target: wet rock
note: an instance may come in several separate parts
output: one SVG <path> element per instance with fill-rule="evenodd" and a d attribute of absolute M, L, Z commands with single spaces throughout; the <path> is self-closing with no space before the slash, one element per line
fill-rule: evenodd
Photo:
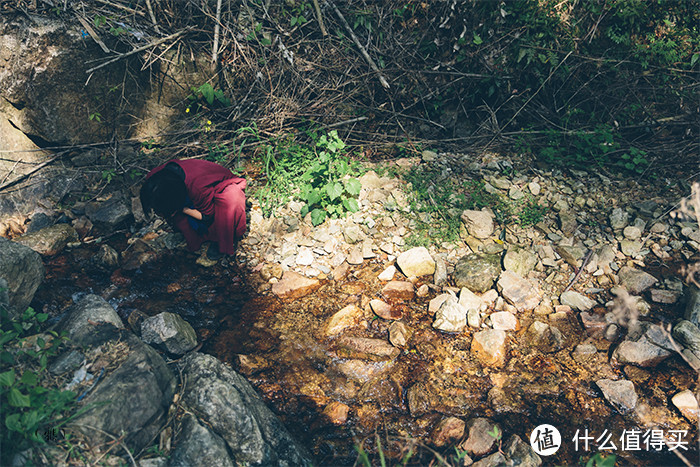
<path fill-rule="evenodd" d="M 672 337 L 696 354 L 700 355 L 700 328 L 689 321 L 683 320 L 674 326 L 672 333 Z"/>
<path fill-rule="evenodd" d="M 95 255 L 94 260 L 98 266 L 103 268 L 107 270 L 111 270 L 115 269 L 119 267 L 119 253 L 113 248 L 107 244 L 103 244 Z"/>
<path fill-rule="evenodd" d="M 409 301 L 413 299 L 415 295 L 413 284 L 407 281 L 391 281 L 386 284 L 382 290 L 382 294 L 390 301 L 394 302 Z"/>
<path fill-rule="evenodd" d="M 257 355 L 251 355 L 237 354 L 235 357 L 235 369 L 240 373 L 246 376 L 249 376 L 260 372 L 270 368 L 271 364 L 267 359 Z"/>
<path fill-rule="evenodd" d="M 401 352 L 389 343 L 381 339 L 342 336 L 337 342 L 338 348 L 338 354 L 346 358 L 371 360 L 373 361 L 394 360 Z"/>
<path fill-rule="evenodd" d="M 16 241 L 30 248 L 40 254 L 46 256 L 52 256 L 58 254 L 66 247 L 68 243 L 77 241 L 78 237 L 77 233 L 71 225 L 67 224 L 57 224 L 21 237 Z"/>
<path fill-rule="evenodd" d="M 493 432 L 495 428 L 502 433 L 500 425 L 486 418 L 473 418 L 467 422 L 466 426 L 468 430 L 468 437 L 460 444 L 459 448 L 474 457 L 482 457 L 494 451 L 497 445 L 497 439 L 488 432 Z"/>
<path fill-rule="evenodd" d="M 462 257 L 455 266 L 454 277 L 455 285 L 460 288 L 465 287 L 476 293 L 483 293 L 490 289 L 501 273 L 500 260 L 500 255 L 485 255 L 473 254 Z"/>
<path fill-rule="evenodd" d="M 114 230 L 125 225 L 133 219 L 130 207 L 124 199 L 118 196 L 115 196 L 104 202 L 96 202 L 87 204 L 85 210 L 85 214 L 93 224 L 108 231 Z"/>
<path fill-rule="evenodd" d="M 680 411 L 683 416 L 693 423 L 697 423 L 700 410 L 695 394 L 689 390 L 685 390 L 675 394 L 672 398 L 672 404 Z"/>
<path fill-rule="evenodd" d="M 141 266 L 157 257 L 157 253 L 151 245 L 140 239 L 138 239 L 126 250 L 122 252 L 122 269 L 126 271 L 133 271 L 139 269 Z"/>
<path fill-rule="evenodd" d="M 647 273 L 628 266 L 626 266 L 621 268 L 618 274 L 619 276 L 621 285 L 625 287 L 631 294 L 640 294 L 658 282 L 656 278 L 650 274 Z"/>
<path fill-rule="evenodd" d="M 459 303 L 455 297 L 450 295 L 440 306 L 435 316 L 435 320 L 433 323 L 433 327 L 442 331 L 449 332 L 460 332 L 467 326 L 467 309 Z"/>
<path fill-rule="evenodd" d="M 419 382 L 409 388 L 406 394 L 406 399 L 410 414 L 414 417 L 418 417 L 427 413 L 432 409 L 432 401 L 433 397 L 428 389 L 427 384 L 423 382 Z"/>
<path fill-rule="evenodd" d="M 85 296 L 66 310 L 64 316 L 57 326 L 57 332 L 66 332 L 66 336 L 75 344 L 80 345 L 90 345 L 100 337 L 96 330 L 106 324 L 109 324 L 116 328 L 120 329 L 124 328 L 122 321 L 115 310 L 110 304 L 100 297 L 94 294 L 90 294 Z"/>
<path fill-rule="evenodd" d="M 48 369 L 51 374 L 58 376 L 77 369 L 82 365 L 85 360 L 85 355 L 76 349 L 72 349 L 65 352 L 60 355 L 49 365 Z"/>
<path fill-rule="evenodd" d="M 225 441 L 230 452 L 234 465 L 310 465 L 310 457 L 303 447 L 295 441 L 277 417 L 267 408 L 253 388 L 246 380 L 212 356 L 192 352 L 182 360 L 182 372 L 188 383 L 188 388 L 182 398 L 183 405 L 189 410 L 198 414 L 211 430 Z"/>
<path fill-rule="evenodd" d="M 499 467 L 508 465 L 506 457 L 500 452 L 495 452 L 489 456 L 479 460 L 470 465 L 472 467 Z"/>
<path fill-rule="evenodd" d="M 661 289 L 652 288 L 650 290 L 651 300 L 656 303 L 669 304 L 674 304 L 679 300 L 681 296 L 681 292 L 677 291 Z M 690 319 L 687 316 L 692 315 L 692 311 L 689 315 L 687 311 L 690 306 L 686 308 L 686 319 Z M 700 307 L 697 313 L 700 314 Z"/>
<path fill-rule="evenodd" d="M 376 315 L 383 319 L 390 320 L 395 320 L 401 318 L 401 312 L 385 302 L 378 299 L 374 299 L 369 302 L 369 306 Z"/>
<path fill-rule="evenodd" d="M 508 460 L 507 465 L 527 467 L 538 467 L 542 464 L 542 460 L 532 448 L 529 443 L 524 442 L 518 435 L 513 435 L 505 442 L 503 449 L 505 455 Z"/>
<path fill-rule="evenodd" d="M 642 367 L 654 367 L 664 360 L 671 356 L 670 352 L 655 345 L 648 341 L 645 336 L 636 341 L 628 340 L 623 341 L 615 350 L 612 357 L 620 364 L 631 364 Z"/>
<path fill-rule="evenodd" d="M 697 326 L 700 326 L 700 290 L 696 285 L 691 285 L 686 289 L 687 302 L 684 315 L 685 319 Z"/>
<path fill-rule="evenodd" d="M 638 398 L 633 383 L 627 380 L 621 380 L 615 381 L 607 379 L 601 379 L 595 382 L 602 392 L 606 400 L 614 407 L 623 414 L 634 409 L 636 406 Z"/>
<path fill-rule="evenodd" d="M 464 435 L 465 429 L 465 422 L 459 418 L 453 417 L 449 417 L 441 420 L 433 431 L 430 437 L 431 443 L 437 447 L 441 447 L 450 444 L 459 439 Z"/>
<path fill-rule="evenodd" d="M 511 271 L 504 271 L 499 277 L 497 285 L 499 291 L 503 297 L 520 311 L 524 311 L 533 310 L 540 302 L 540 294 L 536 287 L 529 281 Z"/>
<path fill-rule="evenodd" d="M 568 306 L 573 309 L 586 312 L 592 309 L 597 303 L 593 300 L 589 298 L 584 295 L 574 291 L 567 291 L 562 293 L 560 297 L 560 304 Z"/>
<path fill-rule="evenodd" d="M 182 355 L 196 347 L 197 343 L 197 337 L 193 327 L 178 315 L 170 312 L 163 312 L 143 320 L 141 327 L 141 338 L 146 343 L 161 346 L 171 354 Z"/>
<path fill-rule="evenodd" d="M 381 281 L 392 281 L 397 271 L 395 266 L 391 266 L 387 267 L 377 278 Z"/>
<path fill-rule="evenodd" d="M 389 340 L 392 345 L 396 347 L 401 348 L 405 347 L 407 343 L 411 336 L 411 332 L 409 328 L 403 323 L 399 321 L 393 321 L 388 330 L 389 334 Z"/>
<path fill-rule="evenodd" d="M 505 331 L 499 330 L 487 329 L 474 334 L 471 346 L 471 351 L 483 365 L 501 367 L 506 361 L 507 351 L 506 335 Z"/>
<path fill-rule="evenodd" d="M 355 381 L 365 382 L 377 377 L 390 371 L 394 365 L 394 361 L 382 361 L 376 362 L 357 359 L 349 359 L 346 360 L 335 362 L 331 368 L 348 378 Z"/>
<path fill-rule="evenodd" d="M 233 467 L 234 465 L 228 454 L 226 443 L 221 437 L 208 428 L 199 423 L 194 415 L 186 414 L 181 425 L 181 430 L 175 441 L 172 453 L 168 462 L 168 467 L 204 467 L 214 465 L 225 467 Z"/>
<path fill-rule="evenodd" d="M 0 237 L 0 281 L 5 280 L 6 296 L 11 316 L 16 316 L 24 312 L 28 307 L 44 277 L 44 267 L 40 255 L 28 247 Z"/>
<path fill-rule="evenodd" d="M 561 333 L 558 328 L 535 320 L 529 327 L 525 335 L 527 340 L 533 345 L 543 352 L 548 353 L 555 352 L 562 349 L 564 341 Z"/>
<path fill-rule="evenodd" d="M 514 331 L 519 328 L 519 324 L 517 319 L 514 314 L 506 311 L 499 312 L 495 312 L 488 316 L 493 329 L 508 331 Z"/>
<path fill-rule="evenodd" d="M 415 247 L 399 255 L 396 261 L 399 268 L 406 277 L 430 275 L 435 274 L 436 264 L 426 247 Z"/>
<path fill-rule="evenodd" d="M 311 279 L 292 271 L 285 271 L 282 279 L 272 285 L 272 292 L 280 298 L 288 301 L 303 297 L 313 292 L 320 287 L 320 282 L 315 279 Z"/>
<path fill-rule="evenodd" d="M 505 270 L 512 271 L 521 276 L 525 277 L 534 269 L 537 264 L 537 256 L 533 253 L 522 248 L 510 246 L 503 258 L 503 265 Z"/>
<path fill-rule="evenodd" d="M 26 234 L 29 234 L 37 232 L 52 225 L 53 221 L 51 217 L 46 214 L 42 212 L 38 212 L 32 216 L 29 224 L 26 231 Z"/>
<path fill-rule="evenodd" d="M 351 304 L 336 312 L 329 320 L 325 328 L 325 335 L 331 337 L 336 335 L 348 328 L 353 327 L 358 325 L 364 317 L 364 313 L 358 306 Z"/>
<path fill-rule="evenodd" d="M 489 238 L 493 234 L 494 230 L 493 213 L 485 207 L 481 211 L 471 210 L 466 210 L 462 213 L 461 218 L 469 234 L 476 238 L 483 239 Z"/>
<path fill-rule="evenodd" d="M 333 401 L 324 408 L 322 413 L 332 424 L 337 425 L 342 425 L 346 423 L 348 418 L 350 407 L 347 405 L 337 401 Z"/>
<path fill-rule="evenodd" d="M 627 226 L 629 221 L 629 215 L 624 209 L 617 207 L 619 208 L 614 208 L 610 216 L 610 223 L 611 227 L 615 230 L 620 230 Z"/>

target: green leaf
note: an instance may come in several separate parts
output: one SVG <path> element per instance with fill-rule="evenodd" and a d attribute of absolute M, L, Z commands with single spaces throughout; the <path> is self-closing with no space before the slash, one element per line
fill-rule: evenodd
<path fill-rule="evenodd" d="M 362 187 L 361 183 L 358 179 L 354 178 L 351 178 L 345 182 L 345 186 L 347 191 L 350 195 L 355 196 L 359 195 L 360 191 Z"/>
<path fill-rule="evenodd" d="M 336 182 L 334 183 L 329 183 L 326 187 L 326 191 L 332 201 L 333 201 L 339 197 L 340 197 L 343 192 L 343 186 L 340 182 Z"/>
<path fill-rule="evenodd" d="M 23 384 L 30 386 L 36 386 L 38 382 L 38 379 L 36 373 L 31 371 L 25 371 L 22 375 L 22 376 L 20 380 Z"/>
<path fill-rule="evenodd" d="M 317 189 L 313 189 L 308 193 L 307 198 L 307 202 L 309 206 L 312 206 L 318 203 L 321 199 L 321 194 L 319 190 Z"/>
<path fill-rule="evenodd" d="M 312 225 L 317 226 L 324 222 L 325 218 L 326 219 L 327 212 L 318 208 L 311 211 L 311 215 Z"/>
<path fill-rule="evenodd" d="M 478 34 L 474 33 L 473 36 L 473 43 L 476 45 L 480 45 L 484 42 L 483 41 Z"/>
<path fill-rule="evenodd" d="M 694 66 L 700 58 L 700 53 L 696 53 L 691 57 L 690 66 L 691 68 L 694 67 Z"/>
<path fill-rule="evenodd" d="M 351 198 L 347 198 L 343 200 L 343 204 L 346 209 L 347 210 L 354 213 L 355 212 L 359 211 L 359 204 L 356 199 Z"/>
<path fill-rule="evenodd" d="M 5 425 L 9 430 L 14 431 L 20 432 L 24 431 L 21 425 L 19 420 L 21 415 L 19 412 L 14 414 L 10 415 L 5 418 Z"/>
<path fill-rule="evenodd" d="M 3 373 L 0 373 L 0 386 L 11 387 L 15 380 L 15 374 L 14 369 L 12 369 L 8 371 Z"/>
<path fill-rule="evenodd" d="M 8 402 L 10 406 L 15 407 L 30 407 L 30 401 L 29 396 L 21 393 L 18 389 L 13 387 L 10 390 L 8 394 Z"/>

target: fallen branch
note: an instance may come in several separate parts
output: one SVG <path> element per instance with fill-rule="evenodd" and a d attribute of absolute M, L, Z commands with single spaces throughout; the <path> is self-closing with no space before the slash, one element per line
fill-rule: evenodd
<path fill-rule="evenodd" d="M 110 53 L 110 50 L 99 37 L 87 21 L 86 19 L 79 15 L 76 15 L 78 20 L 81 24 L 85 30 L 91 37 L 100 47 L 105 53 Z"/>
<path fill-rule="evenodd" d="M 360 51 L 362 55 L 368 63 L 372 69 L 374 71 L 378 74 L 380 82 L 385 89 L 389 89 L 390 87 L 389 83 L 383 75 L 374 61 L 370 56 L 355 34 L 353 30 L 348 23 L 345 18 L 332 1 L 333 0 L 326 0 L 329 5 L 331 6 L 346 30 L 350 35 L 353 41 Z"/>
<path fill-rule="evenodd" d="M 150 18 L 154 27 L 154 30 L 158 33 L 160 33 L 159 29 L 153 10 L 152 5 L 150 0 L 145 0 L 145 1 Z"/>
<path fill-rule="evenodd" d="M 328 35 L 328 34 L 325 28 L 322 15 L 318 1 L 319 0 L 313 0 L 314 7 L 316 12 L 317 20 L 319 24 L 319 27 L 324 38 Z"/>
<path fill-rule="evenodd" d="M 116 57 L 90 69 L 86 70 L 86 74 L 90 74 L 95 71 L 108 65 L 127 57 L 140 52 L 159 45 L 163 43 L 178 37 L 185 33 L 188 30 L 182 30 L 175 33 L 157 40 L 144 46 L 134 49 L 131 51 L 120 55 Z"/>
<path fill-rule="evenodd" d="M 215 70 L 217 65 L 218 55 L 219 42 L 220 28 L 220 20 L 221 14 L 222 0 L 217 0 L 216 14 L 214 32 L 213 46 L 212 55 L 212 69 Z"/>
<path fill-rule="evenodd" d="M 65 151 L 58 154 L 47 161 L 43 162 L 33 169 L 27 173 L 18 177 L 15 179 L 0 186 L 0 191 L 2 191 L 12 186 L 13 186 L 29 177 L 43 168 L 59 159 L 68 152 Z"/>

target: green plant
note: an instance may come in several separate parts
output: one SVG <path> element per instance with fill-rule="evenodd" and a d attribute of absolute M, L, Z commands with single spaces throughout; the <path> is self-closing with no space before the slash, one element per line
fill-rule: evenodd
<path fill-rule="evenodd" d="M 116 172 L 115 169 L 106 169 L 102 171 L 102 178 L 104 181 L 105 179 L 107 184 L 111 183 L 111 182 L 114 178 L 116 176 Z"/>
<path fill-rule="evenodd" d="M 617 456 L 613 454 L 604 454 L 599 452 L 594 455 L 585 463 L 585 467 L 614 467 L 616 463 Z M 586 461 L 584 458 L 581 458 L 581 464 Z"/>
<path fill-rule="evenodd" d="M 307 2 L 301 2 L 293 7 L 290 16 L 290 26 L 293 27 L 302 25 L 308 21 L 305 16 L 305 12 L 310 8 L 310 4 Z"/>
<path fill-rule="evenodd" d="M 207 143 L 207 149 L 208 153 L 205 159 L 221 164 L 227 163 L 230 151 L 226 143 L 217 144 Z"/>
<path fill-rule="evenodd" d="M 49 358 L 56 355 L 65 338 L 51 331 L 43 335 L 35 335 L 30 339 L 26 338 L 37 332 L 40 324 L 46 321 L 48 315 L 44 313 L 37 313 L 29 307 L 19 318 L 12 319 L 6 309 L 0 306 L 0 345 L 3 349 L 0 354 L 0 404 L 3 408 L 2 417 L 4 428 L 1 432 L 2 464 L 8 463 L 16 452 L 26 449 L 35 443 L 45 444 L 47 437 L 55 436 L 60 427 L 72 418 L 67 415 L 72 407 L 76 394 L 71 391 L 46 388 L 48 378 L 47 363 Z"/>
<path fill-rule="evenodd" d="M 338 217 L 348 212 L 355 212 L 359 210 L 359 205 L 357 198 L 361 189 L 361 184 L 358 179 L 351 176 L 356 170 L 342 151 L 345 147 L 345 143 L 338 137 L 337 131 L 333 130 L 327 135 L 322 135 L 316 144 L 316 148 L 321 150 L 301 177 L 302 184 L 299 198 L 306 203 L 301 212 L 302 217 L 309 213 L 314 226 L 321 224 L 327 216 Z"/>
<path fill-rule="evenodd" d="M 524 227 L 535 225 L 541 221 L 547 211 L 547 208 L 538 204 L 533 198 L 529 198 L 521 208 L 517 215 L 520 225 Z"/>
<path fill-rule="evenodd" d="M 191 88 L 192 92 L 188 97 L 191 103 L 184 112 L 189 113 L 194 106 L 195 112 L 199 112 L 202 107 L 206 106 L 210 109 L 218 107 L 226 107 L 231 105 L 231 101 L 225 96 L 223 91 L 219 89 L 215 89 L 212 84 L 207 82 L 199 86 L 194 86 Z"/>
<path fill-rule="evenodd" d="M 100 112 L 94 112 L 89 115 L 89 120 L 91 121 L 95 121 L 100 123 L 102 122 L 102 118 Z"/>

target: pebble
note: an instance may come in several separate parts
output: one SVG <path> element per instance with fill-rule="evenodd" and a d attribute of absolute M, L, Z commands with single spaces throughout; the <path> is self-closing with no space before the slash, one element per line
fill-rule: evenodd
<path fill-rule="evenodd" d="M 607 379 L 601 379 L 595 382 L 601 390 L 605 399 L 619 411 L 623 413 L 634 410 L 637 404 L 638 397 L 635 390 L 634 385 L 631 381 L 625 380 L 614 381 Z"/>

